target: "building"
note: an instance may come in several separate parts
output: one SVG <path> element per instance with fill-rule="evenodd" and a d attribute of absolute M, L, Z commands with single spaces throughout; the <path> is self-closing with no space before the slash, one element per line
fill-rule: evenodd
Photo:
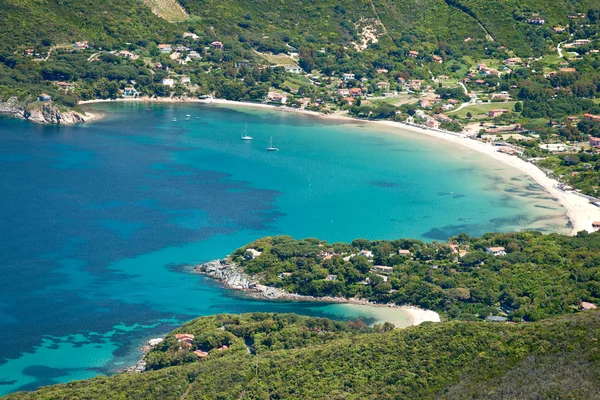
<path fill-rule="evenodd" d="M 299 74 L 303 71 L 302 70 L 299 66 L 295 65 L 285 65 L 284 68 L 286 72 L 294 74 Z"/>
<path fill-rule="evenodd" d="M 191 82 L 191 81 L 189 76 L 182 76 L 180 79 L 181 84 L 190 84 Z"/>
<path fill-rule="evenodd" d="M 194 33 L 188 32 L 184 32 L 183 34 L 183 38 L 192 38 L 194 40 L 198 40 L 199 38 L 199 36 Z"/>
<path fill-rule="evenodd" d="M 508 112 L 508 110 L 504 109 L 493 109 L 488 112 L 488 116 L 494 118 L 498 116 L 502 115 Z"/>
<path fill-rule="evenodd" d="M 540 18 L 532 18 L 527 20 L 528 23 L 536 25 L 544 25 L 546 21 L 544 19 Z"/>
<path fill-rule="evenodd" d="M 372 267 L 373 271 L 384 273 L 389 273 L 393 272 L 393 267 L 387 266 L 376 265 Z"/>
<path fill-rule="evenodd" d="M 209 354 L 210 353 L 199 350 L 195 350 L 197 351 L 192 352 L 200 358 L 205 358 L 209 356 Z"/>
<path fill-rule="evenodd" d="M 587 113 L 583 115 L 585 119 L 599 122 L 600 120 L 600 116 L 598 115 L 596 115 Z"/>
<path fill-rule="evenodd" d="M 267 101 L 270 102 L 275 103 L 286 104 L 287 100 L 287 96 L 284 95 L 279 93 L 273 92 L 269 92 L 267 96 Z"/>
<path fill-rule="evenodd" d="M 84 50 L 88 48 L 88 41 L 81 41 L 79 42 L 72 43 L 75 50 Z"/>
<path fill-rule="evenodd" d="M 383 68 L 377 68 L 376 71 L 378 74 L 387 74 L 389 71 L 387 69 Z"/>
<path fill-rule="evenodd" d="M 387 82 L 383 82 L 383 81 L 381 82 L 377 82 L 377 84 L 376 85 L 379 90 L 385 91 L 389 90 L 390 86 L 391 85 Z"/>
<path fill-rule="evenodd" d="M 439 129 L 441 124 L 440 122 L 432 118 L 428 118 L 425 124 L 427 127 L 435 129 Z"/>
<path fill-rule="evenodd" d="M 587 39 L 578 39 L 574 41 L 573 41 L 572 45 L 575 46 L 582 46 L 589 45 L 591 42 L 591 40 Z"/>
<path fill-rule="evenodd" d="M 160 44 L 159 43 L 158 48 L 161 53 L 169 53 L 169 55 L 172 51 L 172 47 L 171 44 Z"/>
<path fill-rule="evenodd" d="M 218 41 L 215 41 L 211 43 L 211 45 L 213 48 L 222 50 L 224 47 L 223 43 Z"/>
<path fill-rule="evenodd" d="M 185 333 L 183 334 L 176 334 L 175 337 L 177 341 L 178 342 L 184 344 L 191 345 L 189 346 L 193 345 L 193 339 L 196 337 L 192 334 Z"/>
<path fill-rule="evenodd" d="M 566 29 L 563 27 L 556 26 L 558 27 L 554 27 L 553 30 L 556 33 L 561 33 L 565 32 Z"/>
<path fill-rule="evenodd" d="M 349 91 L 350 96 L 353 97 L 353 98 L 362 96 L 362 89 L 360 88 L 350 88 Z"/>
<path fill-rule="evenodd" d="M 252 248 L 248 248 L 250 249 L 246 249 L 246 258 L 254 259 L 262 254 L 262 252 Z"/>
<path fill-rule="evenodd" d="M 490 248 L 486 248 L 486 252 L 494 255 L 495 256 L 502 256 L 506 255 L 506 252 L 504 247 L 488 247 Z"/>
<path fill-rule="evenodd" d="M 330 275 L 332 274 L 328 275 L 327 276 L 325 279 L 327 281 L 335 281 L 337 279 L 337 275 Z"/>
<path fill-rule="evenodd" d="M 419 53 L 420 52 L 412 50 L 410 51 L 409 52 L 409 57 L 416 58 L 418 57 Z"/>
<path fill-rule="evenodd" d="M 174 84 L 174 80 L 171 78 L 163 78 L 162 80 L 162 84 L 166 86 L 173 86 Z"/>
<path fill-rule="evenodd" d="M 133 87 L 126 87 L 123 92 L 123 97 L 137 97 L 139 94 L 135 88 Z"/>
<path fill-rule="evenodd" d="M 373 258 L 373 253 L 371 251 L 367 250 L 361 250 L 359 253 L 359 255 L 364 256 L 368 258 Z"/>
<path fill-rule="evenodd" d="M 600 148 L 600 138 L 592 137 L 589 138 L 590 145 L 594 148 Z"/>
<path fill-rule="evenodd" d="M 439 63 L 443 63 L 443 61 L 442 57 L 435 55 L 433 55 L 432 58 L 434 62 Z"/>
<path fill-rule="evenodd" d="M 190 51 L 187 57 L 191 59 L 201 59 L 201 57 L 199 53 L 195 51 Z"/>
<path fill-rule="evenodd" d="M 506 317 L 498 316 L 488 316 L 486 319 L 486 321 L 491 322 L 506 322 L 508 319 Z"/>
<path fill-rule="evenodd" d="M 411 256 L 411 254 L 410 250 L 403 249 L 399 249 L 401 250 L 398 250 L 398 254 L 402 256 L 406 256 L 409 257 Z"/>
<path fill-rule="evenodd" d="M 25 50 L 24 53 L 25 56 L 33 56 L 34 54 L 34 50 L 33 48 L 29 48 Z"/>
<path fill-rule="evenodd" d="M 424 80 L 420 80 L 414 79 L 409 81 L 409 85 L 411 89 L 415 90 L 419 90 L 421 89 L 424 82 Z"/>
<path fill-rule="evenodd" d="M 568 151 L 572 149 L 572 147 L 567 145 L 563 143 L 555 143 L 553 144 L 541 144 L 540 147 L 541 148 L 550 152 L 561 152 Z"/>
<path fill-rule="evenodd" d="M 568 73 L 573 73 L 577 71 L 576 68 L 570 67 L 561 67 L 563 68 L 559 68 L 559 72 Z"/>
<path fill-rule="evenodd" d="M 39 101 L 43 102 L 47 102 L 51 101 L 51 96 L 45 93 L 41 93 L 39 97 Z"/>
<path fill-rule="evenodd" d="M 595 304 L 587 302 L 581 302 L 580 309 L 583 311 L 594 309 L 598 308 L 597 307 Z"/>
<path fill-rule="evenodd" d="M 342 74 L 342 80 L 345 81 L 354 80 L 355 78 L 355 74 L 349 73 L 346 73 Z"/>
<path fill-rule="evenodd" d="M 117 54 L 122 57 L 126 58 L 133 59 L 137 58 L 135 54 L 126 50 L 122 50 L 117 53 Z"/>

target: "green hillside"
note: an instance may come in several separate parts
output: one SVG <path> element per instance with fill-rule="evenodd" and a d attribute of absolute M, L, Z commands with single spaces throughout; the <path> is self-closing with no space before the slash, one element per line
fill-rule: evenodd
<path fill-rule="evenodd" d="M 235 399 L 390 399 L 405 398 L 418 399 L 433 398 L 456 399 L 478 398 L 495 399 L 503 398 L 534 399 L 544 398 L 595 399 L 600 391 L 600 312 L 590 311 L 579 314 L 531 324 L 509 325 L 505 324 L 457 322 L 425 325 L 401 330 L 387 330 L 383 327 L 367 328 L 358 322 L 340 323 L 286 314 L 247 314 L 239 316 L 223 315 L 196 319 L 175 332 L 195 334 L 194 342 L 189 346 L 175 343 L 174 333 L 168 335 L 163 343 L 150 353 L 183 354 L 173 366 L 139 374 L 130 373 L 47 387 L 32 393 L 9 394 L 6 399 Z M 210 354 L 201 360 L 191 352 L 197 348 Z M 229 349 L 217 350 L 224 342 L 231 343 Z"/>

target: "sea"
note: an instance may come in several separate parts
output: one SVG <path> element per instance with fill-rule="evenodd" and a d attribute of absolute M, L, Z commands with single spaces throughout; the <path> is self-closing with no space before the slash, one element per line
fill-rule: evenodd
<path fill-rule="evenodd" d="M 239 247 L 265 235 L 289 235 L 295 238 L 316 237 L 333 242 L 358 238 L 377 239 L 413 238 L 442 241 L 461 232 L 477 236 L 489 231 L 509 232 L 526 229 L 568 232 L 565 210 L 527 176 L 483 155 L 436 138 L 369 124 L 330 120 L 267 109 L 194 104 L 107 103 L 90 105 L 89 111 L 105 115 L 96 122 L 72 126 L 44 126 L 0 116 L 0 382 L 0 394 L 115 373 L 139 360 L 142 345 L 150 338 L 160 336 L 193 317 L 218 313 L 291 312 L 314 316 L 375 321 L 366 309 L 335 304 L 259 301 L 225 289 L 205 277 L 189 273 L 189 265 L 223 257 Z M 246 124 L 251 141 L 239 140 Z M 266 152 L 271 140 L 280 151 Z"/>

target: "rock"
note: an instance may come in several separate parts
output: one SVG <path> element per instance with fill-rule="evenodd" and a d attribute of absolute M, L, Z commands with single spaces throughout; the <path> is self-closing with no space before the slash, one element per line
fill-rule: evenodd
<path fill-rule="evenodd" d="M 148 345 L 151 346 L 155 346 L 161 343 L 165 339 L 161 338 L 153 338 L 148 341 Z"/>
<path fill-rule="evenodd" d="M 20 101 L 15 97 L 11 97 L 5 102 L 0 101 L 0 113 L 10 114 L 16 117 L 24 119 L 28 121 L 43 124 L 59 124 L 68 125 L 85 122 L 94 118 L 93 114 L 82 114 L 72 110 L 64 110 L 52 102 L 44 103 L 38 101 L 29 103 Z"/>

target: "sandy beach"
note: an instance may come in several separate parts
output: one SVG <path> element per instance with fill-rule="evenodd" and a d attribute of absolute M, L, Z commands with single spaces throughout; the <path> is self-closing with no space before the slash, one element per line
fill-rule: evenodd
<path fill-rule="evenodd" d="M 580 231 L 593 232 L 592 222 L 600 220 L 600 208 L 593 205 L 585 198 L 573 192 L 566 192 L 559 190 L 556 186 L 559 182 L 549 177 L 535 165 L 514 156 L 499 152 L 495 146 L 475 140 L 465 135 L 452 132 L 445 132 L 393 121 L 376 121 L 360 120 L 340 114 L 327 114 L 288 107 L 259 103 L 233 101 L 219 99 L 175 98 L 158 98 L 141 97 L 112 100 L 97 100 L 81 101 L 79 105 L 107 102 L 145 102 L 168 103 L 191 103 L 191 102 L 236 108 L 241 107 L 259 108 L 306 115 L 329 120 L 341 120 L 352 123 L 369 124 L 390 128 L 390 132 L 404 135 L 408 132 L 428 136 L 453 143 L 481 153 L 519 171 L 528 176 L 541 186 L 548 193 L 565 209 L 571 225 L 571 234 L 573 235 Z"/>

